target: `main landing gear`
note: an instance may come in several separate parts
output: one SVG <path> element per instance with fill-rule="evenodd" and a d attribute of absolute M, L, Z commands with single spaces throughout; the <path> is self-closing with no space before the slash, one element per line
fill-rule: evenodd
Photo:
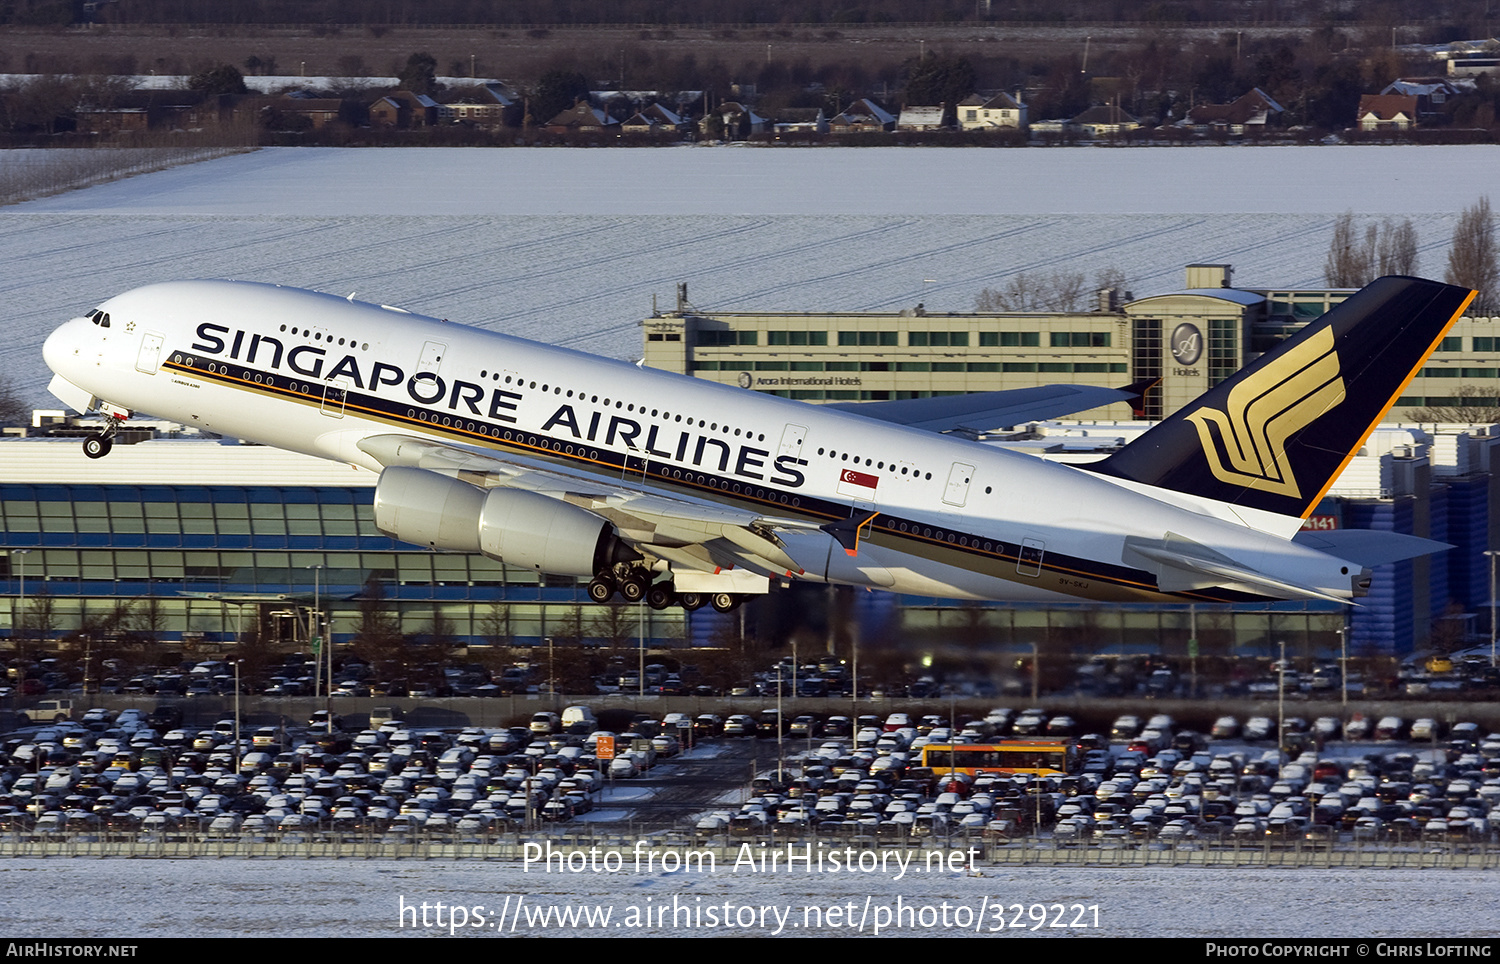
<path fill-rule="evenodd" d="M 649 571 L 636 567 L 625 567 L 623 571 L 601 573 L 588 583 L 587 592 L 594 603 L 606 603 L 618 592 L 623 600 L 633 603 L 643 601 L 654 610 L 665 610 L 676 604 L 688 611 L 696 610 L 707 604 L 723 614 L 732 611 L 743 602 L 744 596 L 730 593 L 677 593 L 670 582 L 652 584 Z"/>

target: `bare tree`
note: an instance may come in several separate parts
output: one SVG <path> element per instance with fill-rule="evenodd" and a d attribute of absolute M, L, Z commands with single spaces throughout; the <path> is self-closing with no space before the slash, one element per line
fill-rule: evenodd
<path fill-rule="evenodd" d="M 1418 257 L 1418 243 L 1415 229 L 1410 219 L 1406 219 L 1398 224 L 1389 218 L 1382 223 L 1378 255 L 1378 274 L 1382 276 L 1389 275 L 1413 275 L 1417 273 Z"/>
<path fill-rule="evenodd" d="M 1496 304 L 1497 284 L 1500 280 L 1500 266 L 1497 262 L 1495 225 L 1489 200 L 1486 196 L 1464 211 L 1454 232 L 1445 279 L 1448 283 L 1472 288 L 1478 292 L 1473 312 L 1485 315 Z"/>
<path fill-rule="evenodd" d="M 1052 310 L 1064 312 L 1073 312 L 1079 310 L 1086 280 L 1082 272 L 1060 272 L 1053 273 L 1050 280 Z"/>
<path fill-rule="evenodd" d="M 1095 290 L 1117 289 L 1124 293 L 1128 283 L 1125 272 L 1117 266 L 1109 266 L 1095 272 L 1093 286 Z"/>
<path fill-rule="evenodd" d="M 387 598 L 383 585 L 373 575 L 364 585 L 359 602 L 358 628 L 351 647 L 351 653 L 369 666 L 380 676 L 388 678 L 398 670 L 404 655 L 404 641 L 401 631 L 399 616 Z"/>
<path fill-rule="evenodd" d="M 976 298 L 976 311 L 985 312 L 1020 311 L 1046 311 L 1069 312 L 1078 310 L 1082 302 L 1086 278 L 1082 272 L 1058 271 L 1049 273 L 1029 275 L 1023 272 L 1014 276 L 1000 289 L 985 287 Z"/>
<path fill-rule="evenodd" d="M 1330 287 L 1341 288 L 1361 287 L 1371 280 L 1372 260 L 1375 244 L 1374 227 L 1369 228 L 1363 245 L 1358 241 L 1353 211 L 1349 211 L 1339 216 L 1334 222 L 1334 234 L 1325 264 L 1325 281 Z"/>
<path fill-rule="evenodd" d="M 22 399 L 19 393 L 13 388 L 8 379 L 0 375 L 0 424 L 5 426 L 24 425 L 29 423 L 29 416 L 28 407 Z"/>
<path fill-rule="evenodd" d="M 1496 397 L 1494 390 L 1487 390 L 1474 385 L 1459 385 L 1452 395 L 1457 403 L 1451 405 L 1433 406 L 1414 409 L 1403 419 L 1422 423 L 1487 424 L 1500 424 L 1500 398 Z"/>

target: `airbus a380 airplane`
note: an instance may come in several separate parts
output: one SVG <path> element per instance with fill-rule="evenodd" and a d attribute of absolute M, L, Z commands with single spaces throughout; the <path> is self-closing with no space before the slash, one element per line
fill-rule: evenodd
<path fill-rule="evenodd" d="M 374 500 L 375 522 L 388 536 L 435 549 L 476 552 L 545 573 L 591 578 L 590 597 L 726 610 L 779 580 L 802 579 L 926 595 L 994 600 L 1220 602 L 1312 597 L 1346 603 L 1368 588 L 1369 567 L 1443 548 L 1425 539 L 1372 532 L 1298 533 L 1305 518 L 1474 296 L 1470 291 L 1416 278 L 1382 278 L 1106 460 L 1083 467 L 1056 464 L 941 433 L 959 424 L 1002 425 L 1089 409 L 1122 393 L 1068 387 L 896 402 L 816 406 L 661 372 L 344 298 L 265 284 L 199 280 L 132 290 L 59 327 L 44 344 L 55 396 L 82 413 L 98 408 L 113 418 L 83 449 L 93 459 L 108 454 L 118 422 L 139 410 L 221 434 L 358 465 L 380 474 Z"/>

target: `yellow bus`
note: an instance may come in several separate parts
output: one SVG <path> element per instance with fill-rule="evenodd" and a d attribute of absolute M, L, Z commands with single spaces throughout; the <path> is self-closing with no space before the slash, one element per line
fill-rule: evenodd
<path fill-rule="evenodd" d="M 1036 740 L 1006 740 L 994 743 L 974 744 L 928 744 L 922 748 L 921 766 L 929 768 L 938 776 L 955 772 L 973 776 L 981 773 L 1014 774 L 1020 773 L 1047 776 L 1062 776 L 1080 772 L 1081 758 L 1077 745 L 1065 741 L 1040 739 Z"/>

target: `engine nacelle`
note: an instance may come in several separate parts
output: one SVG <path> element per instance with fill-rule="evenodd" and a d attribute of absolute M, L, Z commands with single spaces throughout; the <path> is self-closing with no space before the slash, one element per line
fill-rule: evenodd
<path fill-rule="evenodd" d="M 485 492 L 477 487 L 450 477 L 417 468 L 397 466 L 385 469 L 380 476 L 374 496 L 374 514 L 376 527 L 384 534 L 401 541 L 430 548 L 470 552 L 480 552 L 478 522 L 485 498 Z"/>
<path fill-rule="evenodd" d="M 524 490 L 494 488 L 486 494 L 479 518 L 480 551 L 509 565 L 528 568 L 541 573 L 589 577 L 606 570 L 616 561 L 624 561 L 620 551 L 629 549 L 618 543 L 612 526 L 591 512 L 549 496 Z"/>
<path fill-rule="evenodd" d="M 540 493 L 503 488 L 484 490 L 454 478 L 421 469 L 397 466 L 383 470 L 376 488 L 374 503 L 375 524 L 382 533 L 401 541 L 430 548 L 482 553 L 511 565 L 549 574 L 591 577 L 620 562 L 638 561 L 641 557 L 619 539 L 610 523 L 586 510 Z"/>

